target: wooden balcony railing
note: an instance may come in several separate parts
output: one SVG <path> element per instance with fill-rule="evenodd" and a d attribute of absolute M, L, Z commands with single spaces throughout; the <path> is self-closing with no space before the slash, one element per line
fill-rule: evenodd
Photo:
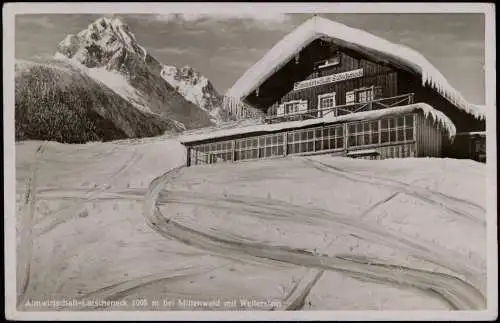
<path fill-rule="evenodd" d="M 371 101 L 354 103 L 341 105 L 326 109 L 320 110 L 316 109 L 303 112 L 286 114 L 286 115 L 279 115 L 266 116 L 263 121 L 267 123 L 272 123 L 290 121 L 304 120 L 308 119 L 321 118 L 325 116 L 338 116 L 365 111 L 379 110 L 398 106 L 411 104 L 414 103 L 414 92 L 402 95 L 377 99 Z"/>

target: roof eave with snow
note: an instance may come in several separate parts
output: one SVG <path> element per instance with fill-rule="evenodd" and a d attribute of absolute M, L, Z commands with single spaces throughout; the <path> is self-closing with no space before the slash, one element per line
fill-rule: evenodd
<path fill-rule="evenodd" d="M 244 73 L 228 91 L 227 96 L 242 100 L 269 78 L 298 53 L 316 39 L 326 37 L 350 47 L 359 48 L 359 47 L 386 58 L 396 64 L 405 66 L 421 75 L 423 85 L 428 84 L 455 106 L 478 119 L 485 119 L 485 113 L 480 106 L 470 103 L 456 90 L 449 83 L 441 73 L 422 55 L 411 48 L 393 43 L 362 30 L 356 29 L 321 17 L 316 16 L 308 20 L 286 36 L 279 42 L 260 60 Z"/>
<path fill-rule="evenodd" d="M 321 118 L 311 119 L 299 121 L 292 121 L 273 124 L 263 124 L 244 127 L 238 127 L 226 129 L 216 130 L 206 133 L 191 134 L 178 137 L 181 144 L 191 144 L 208 140 L 227 138 L 242 135 L 249 135 L 265 133 L 270 133 L 301 128 L 311 126 L 318 126 L 324 124 L 330 124 L 363 120 L 371 120 L 380 118 L 385 116 L 396 115 L 418 111 L 422 112 L 426 118 L 430 118 L 441 127 L 442 127 L 450 139 L 456 135 L 456 129 L 453 123 L 445 114 L 425 103 L 416 103 L 408 105 L 378 110 L 353 113 L 336 117 L 328 116 Z"/>

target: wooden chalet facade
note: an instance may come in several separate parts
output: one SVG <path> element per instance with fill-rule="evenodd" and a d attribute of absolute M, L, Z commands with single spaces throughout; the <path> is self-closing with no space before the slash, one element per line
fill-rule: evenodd
<path fill-rule="evenodd" d="M 485 130 L 484 114 L 476 107 L 463 99 L 435 69 L 429 72 L 429 64 L 422 56 L 414 56 L 419 62 L 409 62 L 414 52 L 377 38 L 383 48 L 372 48 L 362 42 L 374 41 L 375 36 L 319 17 L 313 17 L 282 40 L 260 61 L 246 72 L 227 93 L 232 99 L 225 102 L 239 102 L 261 112 L 263 124 L 239 129 L 215 131 L 207 136 L 192 136 L 182 140 L 188 151 L 187 164 L 191 165 L 308 154 L 330 154 L 360 158 L 379 159 L 398 157 L 440 157 L 473 158 L 462 141 L 461 146 L 453 147 L 455 132 L 466 133 Z M 432 74 L 427 82 L 423 82 L 423 73 Z"/>

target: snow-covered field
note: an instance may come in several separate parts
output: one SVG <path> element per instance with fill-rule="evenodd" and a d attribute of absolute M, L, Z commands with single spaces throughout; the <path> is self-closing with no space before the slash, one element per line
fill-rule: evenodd
<path fill-rule="evenodd" d="M 32 310 L 28 302 L 38 300 L 107 300 L 111 309 L 211 310 L 407 310 L 485 309 L 486 288 L 485 165 L 474 161 L 443 159 L 400 159 L 373 161 L 324 156 L 284 158 L 262 161 L 200 166 L 184 168 L 185 150 L 173 137 L 75 145 L 28 141 L 16 143 L 18 289 L 20 310 Z M 59 309 L 99 309 L 88 303 L 77 308 L 59 303 Z"/>

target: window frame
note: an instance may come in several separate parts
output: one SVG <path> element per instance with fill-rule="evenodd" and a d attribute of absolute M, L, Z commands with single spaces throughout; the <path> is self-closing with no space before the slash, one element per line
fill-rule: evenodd
<path fill-rule="evenodd" d="M 334 117 L 337 116 L 337 109 L 335 109 L 336 105 L 336 92 L 329 92 L 322 94 L 318 95 L 317 109 L 318 111 L 318 117 L 323 116 L 325 116 L 324 111 L 329 109 L 330 111 L 326 114 L 328 115 L 332 112 Z M 333 98 L 333 106 L 326 108 L 322 107 L 322 100 L 327 98 Z"/>
<path fill-rule="evenodd" d="M 370 85 L 372 86 L 362 87 L 348 91 L 345 94 L 345 99 L 346 105 L 348 104 L 365 103 L 373 101 L 379 98 L 378 95 L 383 95 L 383 87 L 379 85 Z M 360 95 L 363 94 L 365 98 L 365 101 L 360 101 Z M 348 100 L 348 96 L 351 97 L 352 95 L 352 100 Z M 369 93 L 371 95 L 366 95 Z M 370 98 L 370 100 L 367 99 Z"/>
<path fill-rule="evenodd" d="M 259 135 L 258 148 L 258 154 L 257 152 L 258 159 L 266 159 L 270 158 L 281 157 L 285 155 L 285 144 L 284 136 L 286 136 L 286 132 L 277 133 L 264 135 Z"/>
<path fill-rule="evenodd" d="M 378 145 L 381 146 L 415 142 L 414 129 L 415 125 L 413 112 L 408 114 L 401 114 L 388 117 L 383 117 L 379 119 L 358 121 L 347 123 L 347 139 L 348 147 L 366 147 Z M 369 123 L 369 131 L 365 130 L 364 124 Z M 366 134 L 369 134 L 368 144 L 365 144 Z M 375 134 L 378 142 L 373 143 Z M 403 125 L 399 123 L 398 119 L 403 120 Z M 374 122 L 378 123 L 375 130 L 374 128 Z M 362 136 L 364 136 L 362 140 L 357 139 Z M 411 132 L 411 136 L 406 135 Z M 361 128 L 357 127 L 361 125 Z"/>
<path fill-rule="evenodd" d="M 345 104 L 355 104 L 356 102 L 356 94 L 355 90 L 350 91 L 346 92 L 345 97 Z M 352 100 L 349 100 L 348 102 L 348 95 L 350 99 L 352 95 Z"/>
<path fill-rule="evenodd" d="M 308 101 L 299 99 L 300 100 L 291 100 L 281 103 L 280 106 L 283 106 L 283 112 L 284 112 L 283 116 L 292 115 L 298 115 L 304 113 L 306 113 L 308 110 Z M 297 111 L 295 112 L 290 113 L 288 110 L 289 110 L 288 105 L 294 105 L 292 104 L 297 104 Z M 304 106 L 305 104 L 305 110 L 301 111 L 300 109 L 301 105 Z"/>

